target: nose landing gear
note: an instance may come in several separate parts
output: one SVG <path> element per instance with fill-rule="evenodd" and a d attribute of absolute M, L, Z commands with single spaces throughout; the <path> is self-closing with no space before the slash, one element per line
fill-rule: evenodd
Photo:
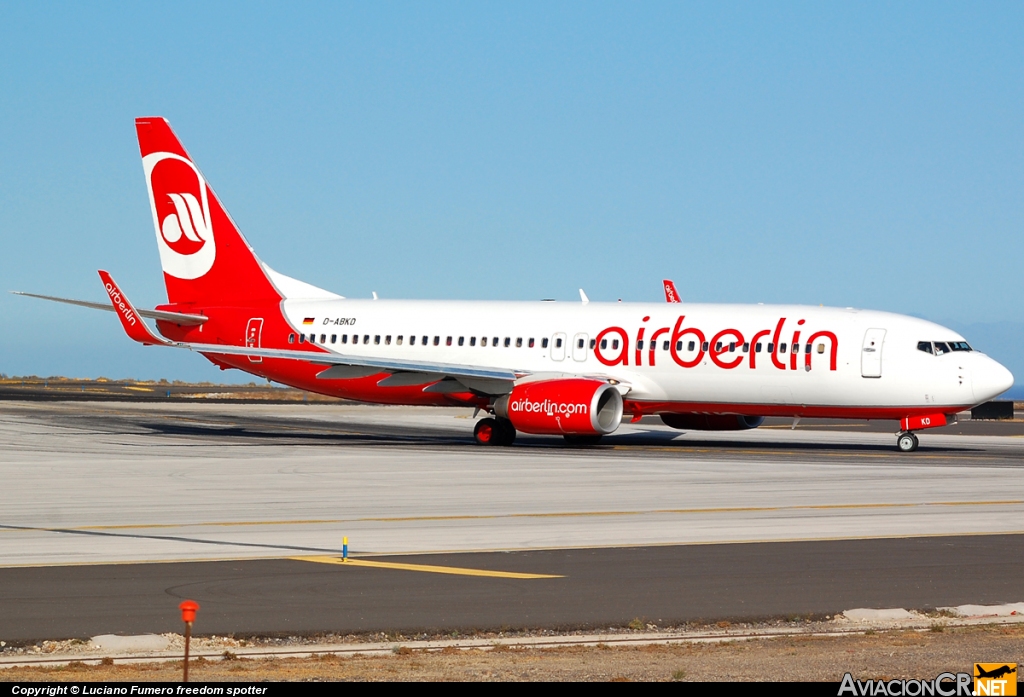
<path fill-rule="evenodd" d="M 479 445 L 500 446 L 507 446 L 512 444 L 516 437 L 516 431 L 511 422 L 506 419 L 490 418 L 485 418 L 476 423 L 474 430 L 474 438 Z"/>
<path fill-rule="evenodd" d="M 918 449 L 919 443 L 918 439 L 914 433 L 907 431 L 897 433 L 897 447 L 899 451 L 907 453 L 915 451 Z"/>

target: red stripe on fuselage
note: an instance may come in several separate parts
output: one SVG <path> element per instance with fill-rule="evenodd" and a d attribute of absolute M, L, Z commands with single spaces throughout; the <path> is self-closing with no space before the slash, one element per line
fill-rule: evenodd
<path fill-rule="evenodd" d="M 725 415 L 761 416 L 851 419 L 902 419 L 909 416 L 924 416 L 939 413 L 952 414 L 970 409 L 971 405 L 881 406 L 801 405 L 742 403 L 715 403 L 701 402 L 639 401 L 626 399 L 624 403 L 624 413 L 636 415 L 655 415 L 665 413 L 691 413 Z"/>

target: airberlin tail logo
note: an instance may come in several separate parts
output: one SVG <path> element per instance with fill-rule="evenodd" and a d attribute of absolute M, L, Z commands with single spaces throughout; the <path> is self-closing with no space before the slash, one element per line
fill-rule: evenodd
<path fill-rule="evenodd" d="M 216 248 L 211 220 L 207 185 L 197 168 L 187 159 L 174 153 L 158 152 L 143 157 L 143 164 L 146 175 L 160 256 L 163 270 L 171 276 L 187 280 L 201 277 L 211 269 L 216 255 Z"/>

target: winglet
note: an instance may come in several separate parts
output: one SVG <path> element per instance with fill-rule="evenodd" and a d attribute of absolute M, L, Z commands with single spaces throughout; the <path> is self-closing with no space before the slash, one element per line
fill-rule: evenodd
<path fill-rule="evenodd" d="M 98 272 L 115 311 L 124 329 L 130 338 L 145 345 L 162 344 L 171 343 L 155 335 L 148 327 L 128 299 L 121 291 L 108 272 L 100 269 Z"/>
<path fill-rule="evenodd" d="M 675 286 L 673 281 L 668 279 L 664 279 L 663 282 L 666 299 L 666 303 L 681 303 L 681 300 Z"/>

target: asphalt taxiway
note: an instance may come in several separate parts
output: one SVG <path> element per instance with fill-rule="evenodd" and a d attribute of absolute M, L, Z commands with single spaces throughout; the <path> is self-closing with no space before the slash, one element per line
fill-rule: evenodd
<path fill-rule="evenodd" d="M 10 600 L 0 639 L 63 637 L 105 632 L 166 631 L 177 597 L 192 596 L 205 606 L 208 632 L 388 631 L 400 628 L 599 625 L 643 617 L 661 620 L 838 612 L 856 606 L 922 607 L 1023 600 L 1024 592 L 1014 572 L 1024 558 L 1024 433 L 1021 424 L 961 424 L 951 433 L 923 433 L 918 453 L 896 453 L 892 430 L 868 424 L 781 426 L 740 433 L 681 433 L 655 423 L 628 424 L 598 447 L 570 450 L 555 438 L 521 437 L 511 449 L 474 446 L 470 411 L 355 406 L 4 402 L 0 406 L 0 476 L 4 482 L 0 518 L 0 597 Z M 345 536 L 354 558 L 379 565 L 337 564 Z"/>

